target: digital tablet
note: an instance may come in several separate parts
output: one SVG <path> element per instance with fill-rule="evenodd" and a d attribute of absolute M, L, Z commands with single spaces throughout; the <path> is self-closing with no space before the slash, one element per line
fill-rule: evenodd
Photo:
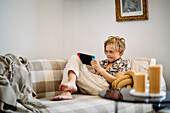
<path fill-rule="evenodd" d="M 96 59 L 95 56 L 86 54 L 84 53 L 77 53 L 78 58 L 79 57 L 83 64 L 91 65 L 91 61 L 94 59 Z"/>

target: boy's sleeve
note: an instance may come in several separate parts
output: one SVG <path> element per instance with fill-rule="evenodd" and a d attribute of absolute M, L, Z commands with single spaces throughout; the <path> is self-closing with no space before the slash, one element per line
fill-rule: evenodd
<path fill-rule="evenodd" d="M 118 71 L 126 72 L 126 71 L 130 70 L 130 63 L 126 60 L 124 60 L 120 65 Z"/>

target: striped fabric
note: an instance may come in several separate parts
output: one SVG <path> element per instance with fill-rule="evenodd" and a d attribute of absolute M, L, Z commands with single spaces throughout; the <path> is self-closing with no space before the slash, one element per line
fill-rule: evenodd
<path fill-rule="evenodd" d="M 73 95 L 74 99 L 72 100 L 54 101 L 48 101 L 52 98 L 43 98 L 39 99 L 46 105 L 50 107 L 46 109 L 52 113 L 115 113 L 115 103 L 114 101 L 105 99 L 98 96 L 84 95 L 79 94 L 75 94 Z M 118 113 L 147 113 L 151 111 L 152 111 L 152 105 L 150 104 L 137 104 L 127 103 L 119 102 L 118 105 Z"/>
<path fill-rule="evenodd" d="M 67 60 L 33 60 L 31 61 L 32 67 L 33 67 L 31 71 L 32 79 L 33 88 L 37 94 L 38 98 L 52 97 L 60 93 L 59 89 L 58 89 L 60 82 L 61 84 L 63 70 L 67 62 Z"/>

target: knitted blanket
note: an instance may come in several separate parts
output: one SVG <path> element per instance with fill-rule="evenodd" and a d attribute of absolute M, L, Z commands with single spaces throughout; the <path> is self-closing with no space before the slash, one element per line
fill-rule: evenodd
<path fill-rule="evenodd" d="M 133 77 L 135 73 L 136 72 L 132 70 L 128 70 L 130 71 L 125 72 L 123 76 L 118 77 L 115 81 L 112 82 L 112 87 L 113 89 L 120 88 L 132 88 L 133 86 Z"/>
<path fill-rule="evenodd" d="M 11 54 L 7 54 L 3 56 L 1 54 L 0 57 L 0 112 L 6 112 L 11 113 L 15 111 L 16 112 L 42 112 L 42 111 L 38 109 L 42 108 L 47 112 L 49 111 L 45 109 L 47 107 L 40 102 L 40 101 L 35 98 L 36 94 L 32 88 L 31 83 L 31 77 L 30 70 L 31 66 L 27 59 L 22 57 L 16 57 L 15 55 Z"/>

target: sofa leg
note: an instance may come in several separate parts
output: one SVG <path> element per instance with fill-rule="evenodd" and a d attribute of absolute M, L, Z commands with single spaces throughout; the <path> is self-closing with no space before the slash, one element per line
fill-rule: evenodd
<path fill-rule="evenodd" d="M 116 100 L 115 102 L 115 113 L 117 113 L 118 109 L 118 104 Z"/>

